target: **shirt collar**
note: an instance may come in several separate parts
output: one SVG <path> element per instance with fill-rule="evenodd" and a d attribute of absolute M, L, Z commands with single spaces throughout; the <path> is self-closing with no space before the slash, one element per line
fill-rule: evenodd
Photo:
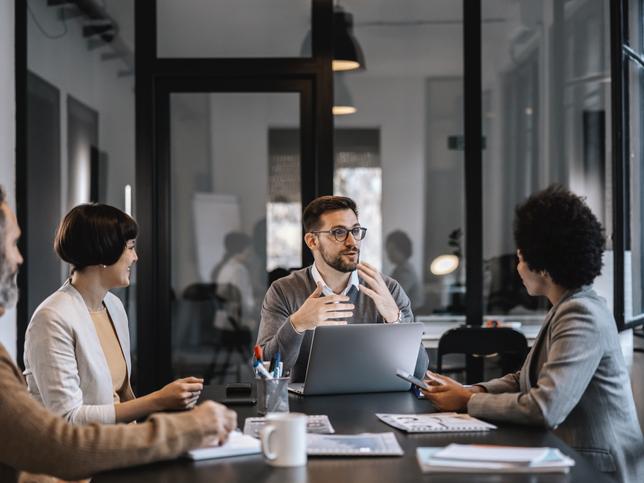
<path fill-rule="evenodd" d="M 335 294 L 332 290 L 326 283 L 319 272 L 317 268 L 314 262 L 311 269 L 312 276 L 316 284 L 320 281 L 323 285 L 322 293 L 326 296 Z M 359 279 L 358 275 L 357 270 L 351 272 L 350 277 L 346 286 L 341 293 L 341 295 L 347 295 L 352 286 L 356 286 L 356 290 L 359 290 Z"/>

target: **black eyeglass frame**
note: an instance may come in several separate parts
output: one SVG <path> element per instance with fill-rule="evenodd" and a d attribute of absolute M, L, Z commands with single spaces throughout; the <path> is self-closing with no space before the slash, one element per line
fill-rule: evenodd
<path fill-rule="evenodd" d="M 334 227 L 329 230 L 325 230 L 311 231 L 310 233 L 314 234 L 327 233 L 332 234 L 336 241 L 340 242 L 344 242 L 348 237 L 350 232 L 355 240 L 359 241 L 363 240 L 366 235 L 367 227 L 357 226 L 350 229 L 343 227 Z M 344 236 L 341 238 L 338 237 L 339 233 L 336 233 L 339 231 L 345 231 Z"/>

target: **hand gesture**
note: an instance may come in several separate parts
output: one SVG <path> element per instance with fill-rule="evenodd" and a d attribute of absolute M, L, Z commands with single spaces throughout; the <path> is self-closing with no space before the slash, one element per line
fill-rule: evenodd
<path fill-rule="evenodd" d="M 203 378 L 188 377 L 187 378 L 179 379 L 172 382 L 165 386 L 154 394 L 158 406 L 160 410 L 185 409 L 192 407 L 196 402 L 203 388 Z"/>
<path fill-rule="evenodd" d="M 364 262 L 362 262 L 357 265 L 359 275 L 367 285 L 361 284 L 360 288 L 367 296 L 373 300 L 378 311 L 386 322 L 393 322 L 398 320 L 400 311 L 395 301 L 381 275 L 376 268 Z"/>
<path fill-rule="evenodd" d="M 429 389 L 421 389 L 426 399 L 430 401 L 438 411 L 457 411 L 466 409 L 470 398 L 474 392 L 480 392 L 476 389 L 472 389 L 465 387 L 456 381 L 448 377 L 439 375 L 430 371 L 427 371 L 431 378 L 426 378 L 425 382 L 430 386 Z"/>
<path fill-rule="evenodd" d="M 353 313 L 354 305 L 347 303 L 350 297 L 342 295 L 335 295 L 320 297 L 322 291 L 323 285 L 319 282 L 315 290 L 295 313 L 291 315 L 291 322 L 297 331 L 301 332 L 305 330 L 309 330 L 321 325 L 342 325 L 348 323 L 344 319 L 352 317 Z"/>
<path fill-rule="evenodd" d="M 202 446 L 211 446 L 224 444 L 227 440 L 229 435 L 237 426 L 237 413 L 223 405 L 212 401 L 205 401 L 192 411 L 199 421 L 205 432 L 204 440 L 202 442 Z"/>

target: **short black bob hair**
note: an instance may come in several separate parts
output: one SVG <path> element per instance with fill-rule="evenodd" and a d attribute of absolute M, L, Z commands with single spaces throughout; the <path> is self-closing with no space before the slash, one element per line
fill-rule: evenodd
<path fill-rule="evenodd" d="M 128 241 L 137 238 L 138 227 L 133 218 L 115 207 L 97 203 L 77 205 L 65 216 L 59 225 L 54 242 L 54 249 L 60 258 L 71 265 L 75 271 L 81 271 L 88 266 L 99 265 L 111 265 L 117 262 L 124 250 Z"/>
<path fill-rule="evenodd" d="M 555 283 L 567 289 L 576 289 L 584 285 L 591 284 L 600 273 L 602 268 L 602 258 L 605 242 L 602 226 L 581 197 L 577 196 L 559 185 L 555 185 L 534 194 L 516 208 L 514 224 L 514 235 L 516 246 L 520 251 L 524 260 L 532 271 L 539 272 L 545 271 Z"/>
<path fill-rule="evenodd" d="M 320 217 L 325 213 L 334 211 L 350 209 L 358 216 L 358 211 L 355 203 L 351 198 L 340 196 L 322 196 L 315 199 L 308 204 L 304 210 L 303 215 L 303 222 L 304 232 L 307 233 L 317 230 L 320 226 Z"/>

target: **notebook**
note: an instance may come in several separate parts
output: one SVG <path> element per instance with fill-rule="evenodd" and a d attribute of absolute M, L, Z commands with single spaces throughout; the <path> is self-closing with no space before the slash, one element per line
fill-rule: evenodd
<path fill-rule="evenodd" d="M 498 428 L 496 426 L 465 414 L 447 412 L 445 413 L 413 414 L 392 414 L 376 413 L 376 416 L 383 422 L 398 429 L 411 433 L 429 433 L 452 432 L 477 431 L 487 431 Z"/>
<path fill-rule="evenodd" d="M 309 456 L 399 456 L 403 455 L 403 451 L 398 442 L 395 436 L 391 431 L 386 433 L 365 433 L 353 435 L 339 435 L 307 434 L 307 452 Z"/>
<path fill-rule="evenodd" d="M 490 474 L 511 473 L 568 473 L 575 461 L 564 455 L 557 448 L 518 448 L 514 447 L 467 445 L 451 445 L 445 448 L 435 447 L 417 447 L 417 459 L 422 471 L 426 473 L 486 473 Z M 458 455 L 458 458 L 440 458 L 439 454 Z M 531 456 L 535 458 L 528 463 L 525 462 Z M 507 459 L 513 459 L 518 462 L 508 462 Z M 502 460 L 496 460 L 498 456 Z M 451 448 L 458 446 L 462 448 Z"/>
<path fill-rule="evenodd" d="M 230 434 L 229 439 L 224 445 L 218 446 L 208 446 L 202 447 L 189 451 L 186 455 L 188 458 L 196 461 L 199 460 L 230 457 L 255 454 L 259 454 L 261 450 L 259 441 L 251 436 L 245 435 L 238 431 L 235 431 Z"/>
<path fill-rule="evenodd" d="M 307 415 L 307 427 L 306 431 L 309 433 L 329 434 L 336 433 L 327 415 Z M 264 417 L 250 417 L 245 420 L 243 433 L 252 437 L 259 438 L 259 433 L 269 420 Z"/>

